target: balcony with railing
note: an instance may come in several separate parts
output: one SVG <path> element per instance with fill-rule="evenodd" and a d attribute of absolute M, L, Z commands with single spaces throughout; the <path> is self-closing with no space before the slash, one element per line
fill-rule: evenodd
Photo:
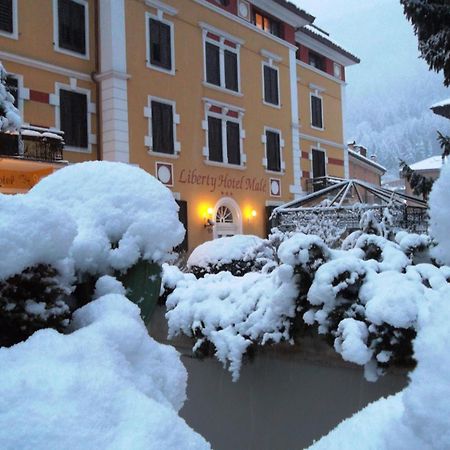
<path fill-rule="evenodd" d="M 0 157 L 6 157 L 25 160 L 52 163 L 63 162 L 64 136 L 63 132 L 37 127 L 28 126 L 22 128 L 19 133 L 0 133 Z"/>

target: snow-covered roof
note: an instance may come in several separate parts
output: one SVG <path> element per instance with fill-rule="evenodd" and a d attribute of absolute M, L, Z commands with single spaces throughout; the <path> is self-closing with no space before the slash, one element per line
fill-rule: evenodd
<path fill-rule="evenodd" d="M 450 98 L 443 100 L 432 105 L 431 108 L 434 108 L 446 106 L 450 106 Z"/>
<path fill-rule="evenodd" d="M 442 166 L 442 159 L 441 155 L 436 155 L 410 165 L 411 170 L 439 170 Z"/>
<path fill-rule="evenodd" d="M 431 106 L 432 111 L 436 114 L 444 117 L 450 119 L 450 98 L 447 98 L 449 99 L 443 100 Z"/>
<path fill-rule="evenodd" d="M 349 155 L 353 156 L 358 159 L 359 159 L 383 172 L 383 174 L 388 170 L 383 166 L 371 158 L 369 158 L 357 152 L 350 149 L 348 149 L 349 153 Z"/>

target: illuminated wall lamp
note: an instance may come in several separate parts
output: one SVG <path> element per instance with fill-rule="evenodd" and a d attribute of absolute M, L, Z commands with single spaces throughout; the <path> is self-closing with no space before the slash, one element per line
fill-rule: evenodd
<path fill-rule="evenodd" d="M 248 223 L 250 223 L 252 219 L 256 218 L 257 214 L 256 210 L 255 209 L 251 209 L 253 210 L 249 211 L 248 216 L 247 214 Z"/>
<path fill-rule="evenodd" d="M 204 217 L 204 228 L 206 228 L 211 229 L 215 224 L 212 218 L 213 213 L 213 209 L 212 208 L 208 208 Z"/>

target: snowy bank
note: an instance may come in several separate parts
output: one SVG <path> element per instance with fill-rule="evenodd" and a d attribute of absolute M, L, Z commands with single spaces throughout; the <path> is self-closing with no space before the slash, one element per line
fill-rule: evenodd
<path fill-rule="evenodd" d="M 152 449 L 156 450 L 209 449 L 210 445 L 177 415 L 186 398 L 187 373 L 180 361 L 178 353 L 171 347 L 159 344 L 150 337 L 139 315 L 139 308 L 119 294 L 108 294 L 76 311 L 72 325 L 72 334 L 64 335 L 49 329 L 38 331 L 26 341 L 8 349 L 0 348 L 0 364 L 2 376 L 0 387 L 0 447 L 4 449 L 32 448 L 37 450 L 58 449 Z"/>

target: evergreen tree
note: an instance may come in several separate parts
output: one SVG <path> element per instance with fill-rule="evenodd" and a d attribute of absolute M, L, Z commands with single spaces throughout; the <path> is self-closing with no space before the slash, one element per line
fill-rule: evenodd
<path fill-rule="evenodd" d="M 21 121 L 19 113 L 17 109 L 14 105 L 14 98 L 9 92 L 6 86 L 6 80 L 7 74 L 0 61 L 0 132 L 18 130 L 21 125 Z"/>
<path fill-rule="evenodd" d="M 400 174 L 402 178 L 405 178 L 408 183 L 409 183 L 414 194 L 418 196 L 422 196 L 424 200 L 427 200 L 432 188 L 434 180 L 430 177 L 426 177 L 415 171 L 411 169 L 411 168 L 406 162 L 401 160 L 400 163 Z"/>
<path fill-rule="evenodd" d="M 427 62 L 431 70 L 438 72 L 443 71 L 445 87 L 450 85 L 450 4 L 449 0 L 399 0 L 403 6 L 405 14 L 412 24 L 419 41 L 419 48 L 421 55 Z"/>

